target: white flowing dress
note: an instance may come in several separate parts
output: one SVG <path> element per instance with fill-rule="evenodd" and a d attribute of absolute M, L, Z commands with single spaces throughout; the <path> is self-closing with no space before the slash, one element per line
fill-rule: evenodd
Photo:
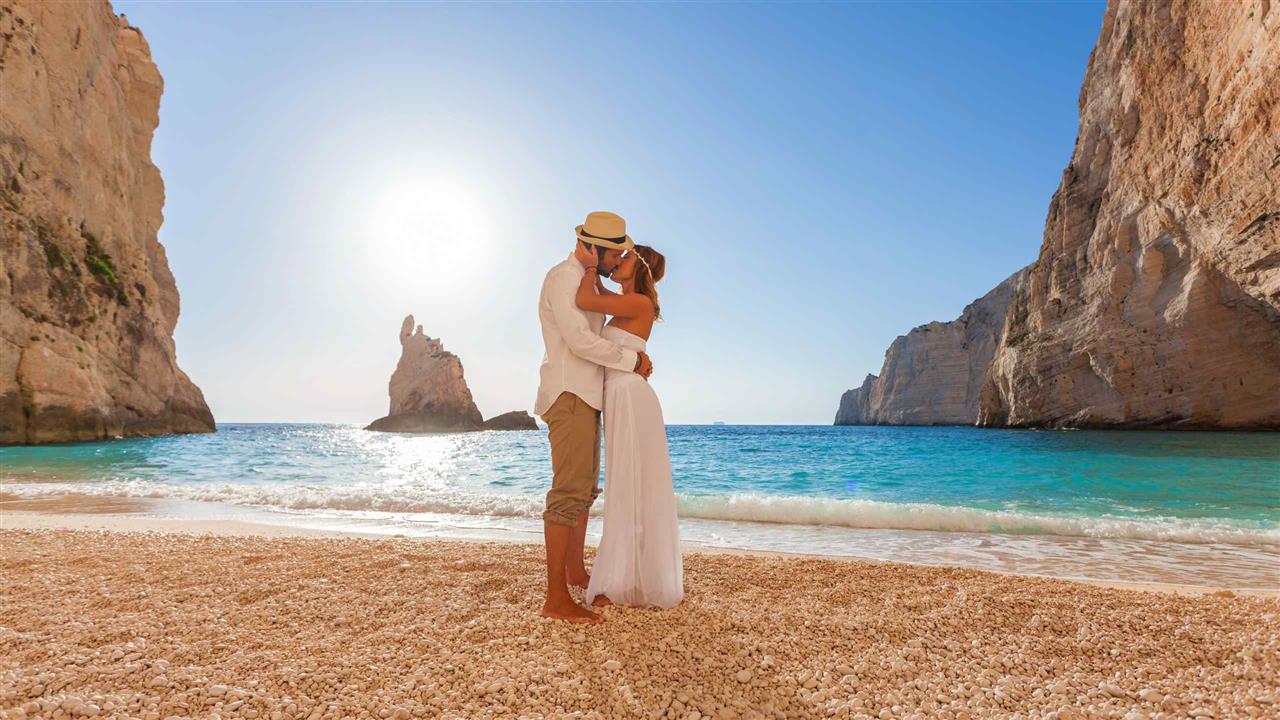
<path fill-rule="evenodd" d="M 665 425 L 657 395 L 650 384 L 635 373 L 606 369 L 604 404 L 605 472 L 603 533 L 585 599 L 589 604 L 597 595 L 605 595 L 615 603 L 636 606 L 675 607 L 683 598 L 682 565 L 677 514 Z M 604 327 L 601 336 L 631 350 L 643 351 L 647 345 L 642 338 L 613 326 Z"/>

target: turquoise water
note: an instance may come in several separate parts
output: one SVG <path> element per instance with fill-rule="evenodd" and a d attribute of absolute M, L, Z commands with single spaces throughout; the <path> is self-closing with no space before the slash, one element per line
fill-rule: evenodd
<path fill-rule="evenodd" d="M 821 537 L 821 552 L 841 551 L 833 529 L 1001 534 L 1246 548 L 1268 554 L 1280 552 L 1280 433 L 1042 432 L 941 428 L 790 426 L 671 426 L 668 431 L 681 519 L 710 541 L 741 546 L 796 549 L 778 537 Z M 0 473 L 6 493 L 27 496 L 67 493 L 207 502 L 305 516 L 358 518 L 365 522 L 457 524 L 527 530 L 535 528 L 548 482 L 549 461 L 545 432 L 414 435 L 370 433 L 352 425 L 223 425 L 217 433 L 54 446 L 0 448 Z"/>

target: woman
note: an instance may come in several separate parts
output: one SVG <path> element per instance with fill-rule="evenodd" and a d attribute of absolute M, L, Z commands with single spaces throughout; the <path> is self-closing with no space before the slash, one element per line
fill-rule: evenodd
<path fill-rule="evenodd" d="M 678 604 L 683 597 L 682 566 L 675 501 L 665 427 L 658 398 L 649 383 L 636 373 L 606 369 L 604 409 L 606 476 L 604 494 L 604 531 L 586 594 L 586 602 L 599 606 L 612 603 L 669 608 Z M 601 336 L 635 351 L 644 351 L 655 321 L 661 316 L 656 285 L 664 275 L 666 258 L 648 246 L 635 245 L 611 275 L 621 286 L 621 293 L 609 292 L 601 283 L 594 262 L 590 263 L 575 300 L 580 309 L 612 315 Z"/>

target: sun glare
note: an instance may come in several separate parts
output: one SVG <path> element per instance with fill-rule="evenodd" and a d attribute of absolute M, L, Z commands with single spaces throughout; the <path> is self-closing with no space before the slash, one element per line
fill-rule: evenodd
<path fill-rule="evenodd" d="M 457 291 L 481 275 L 494 245 L 488 212 L 477 196 L 465 183 L 453 178 L 401 178 L 388 184 L 370 203 L 362 246 L 363 253 L 375 272 L 380 285 L 390 291 L 416 290 L 435 295 Z"/>

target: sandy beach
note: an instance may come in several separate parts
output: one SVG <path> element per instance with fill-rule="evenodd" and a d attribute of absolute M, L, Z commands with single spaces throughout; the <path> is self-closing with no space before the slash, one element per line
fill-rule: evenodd
<path fill-rule="evenodd" d="M 69 528 L 68 516 L 7 513 L 0 533 L 0 707 L 5 718 L 70 716 L 270 718 L 747 717 L 1273 717 L 1280 708 L 1280 639 L 1275 631 L 1280 599 L 1219 593 L 1139 592 L 1057 580 L 898 564 L 704 552 L 686 553 L 687 600 L 671 612 L 612 607 L 603 626 L 571 626 L 539 618 L 542 548 L 531 544 L 324 536 L 280 529 L 273 538 L 256 526 L 158 530 Z"/>

